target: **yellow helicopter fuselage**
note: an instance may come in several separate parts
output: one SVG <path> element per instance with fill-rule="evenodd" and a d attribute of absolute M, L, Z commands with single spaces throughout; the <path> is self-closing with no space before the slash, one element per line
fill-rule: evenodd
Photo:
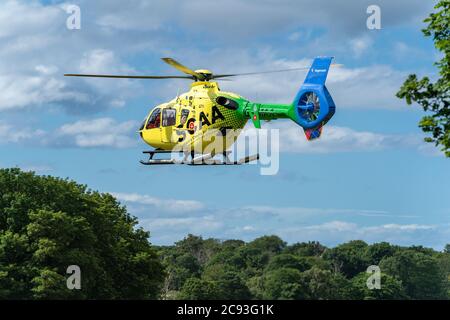
<path fill-rule="evenodd" d="M 191 84 L 191 88 L 188 92 L 181 94 L 177 97 L 169 102 L 158 105 L 154 107 L 145 119 L 139 131 L 142 138 L 145 142 L 156 149 L 165 150 L 172 150 L 177 149 L 203 151 L 210 143 L 215 142 L 215 152 L 221 152 L 225 151 L 235 142 L 238 134 L 228 135 L 229 130 L 239 133 L 238 129 L 243 129 L 248 119 L 235 111 L 227 108 L 216 103 L 216 98 L 220 95 L 225 94 L 231 97 L 242 98 L 236 94 L 220 91 L 217 82 L 207 81 L 198 81 Z M 214 137 L 207 137 L 211 132 Z M 217 143 L 219 139 L 221 143 Z"/>
<path fill-rule="evenodd" d="M 241 131 L 250 118 L 256 129 L 261 129 L 261 121 L 267 121 L 284 118 L 289 118 L 304 129 L 307 140 L 314 140 L 321 136 L 323 126 L 329 121 L 334 114 L 336 107 L 325 83 L 333 57 L 315 57 L 304 82 L 297 93 L 292 103 L 286 104 L 274 104 L 251 102 L 236 94 L 220 91 L 217 82 L 210 80 L 239 76 L 252 75 L 261 73 L 219 74 L 213 74 L 210 70 L 202 69 L 194 71 L 171 58 L 162 58 L 163 61 L 185 74 L 181 76 L 127 75 L 87 74 L 65 74 L 65 76 L 80 77 L 127 79 L 185 79 L 194 80 L 189 91 L 178 96 L 172 100 L 154 107 L 145 119 L 139 131 L 140 136 L 144 141 L 156 149 L 143 152 L 149 155 L 149 162 L 140 162 L 146 165 L 157 164 L 173 164 L 179 162 L 172 159 L 152 159 L 155 154 L 178 152 L 184 152 L 183 163 L 194 164 L 210 160 L 221 152 L 224 159 L 223 164 L 235 163 L 227 159 L 230 152 L 229 148 L 235 143 Z M 236 164 L 247 163 L 259 157 L 255 156 L 241 158 Z M 291 69 L 262 72 L 266 74 L 304 69 L 304 68 Z M 201 155 L 194 158 L 197 153 Z"/>

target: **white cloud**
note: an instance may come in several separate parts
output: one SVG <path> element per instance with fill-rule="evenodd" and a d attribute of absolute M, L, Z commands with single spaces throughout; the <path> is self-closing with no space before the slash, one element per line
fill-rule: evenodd
<path fill-rule="evenodd" d="M 431 246 L 440 249 L 445 245 L 445 240 L 442 235 L 449 231 L 445 228 L 439 228 L 435 225 L 419 224 L 387 224 L 367 226 L 361 226 L 356 223 L 337 220 L 334 220 L 320 224 L 304 226 L 281 228 L 273 231 L 277 234 L 282 235 L 291 242 L 316 240 L 329 245 L 333 245 L 352 240 L 363 240 L 370 243 L 385 241 L 402 245 L 421 245 Z"/>
<path fill-rule="evenodd" d="M 341 221 L 330 221 L 332 222 L 327 222 L 320 225 L 314 225 L 308 226 L 301 228 L 301 229 L 314 232 L 348 232 L 357 229 L 357 225 L 354 223 L 345 222 Z"/>
<path fill-rule="evenodd" d="M 134 194 L 112 193 L 127 205 L 131 213 L 138 216 L 142 226 L 152 232 L 152 241 L 159 244 L 169 244 L 181 239 L 189 233 L 221 239 L 239 238 L 248 241 L 260 236 L 270 234 L 278 235 L 290 243 L 305 241 L 319 241 L 331 246 L 351 240 L 360 239 L 370 243 L 384 241 L 402 245 L 420 244 L 440 248 L 445 244 L 446 236 L 450 231 L 449 226 L 439 226 L 430 224 L 410 223 L 414 220 L 418 222 L 419 216 L 395 213 L 385 210 L 357 209 L 309 208 L 300 207 L 248 206 L 225 208 L 215 208 L 198 201 L 192 200 L 162 199 L 146 195 Z M 365 221 L 365 225 L 361 225 L 358 221 Z M 408 221 L 400 224 L 398 221 Z"/>
<path fill-rule="evenodd" d="M 355 57 L 359 58 L 360 57 L 369 49 L 373 42 L 372 39 L 366 36 L 366 37 L 355 38 L 351 40 L 350 41 L 350 45 Z"/>
<path fill-rule="evenodd" d="M 203 216 L 199 217 L 173 218 L 140 219 L 140 225 L 151 232 L 151 242 L 159 244 L 172 244 L 176 241 L 183 239 L 188 233 L 199 235 L 205 237 L 220 237 L 225 226 L 225 221 L 221 221 L 213 216 Z"/>
<path fill-rule="evenodd" d="M 337 4 L 321 0 L 287 1 L 281 2 L 269 1 L 256 5 L 250 2 L 238 0 L 215 2 L 204 0 L 194 2 L 133 0 L 126 3 L 116 0 L 78 1 L 82 11 L 82 30 L 68 31 L 65 26 L 67 14 L 58 4 L 44 5 L 36 1 L 28 2 L 9 0 L 0 2 L 0 95 L 7 98 L 0 100 L 0 110 L 34 107 L 48 103 L 64 106 L 69 113 L 93 112 L 110 107 L 121 107 L 131 95 L 148 94 L 137 81 L 97 79 L 64 79 L 61 74 L 68 72 L 90 72 L 127 73 L 135 71 L 122 60 L 131 53 L 176 54 L 183 48 L 182 60 L 208 63 L 204 67 L 225 66 L 224 72 L 249 69 L 282 66 L 278 59 L 259 59 L 268 47 L 263 45 L 257 51 L 245 41 L 238 49 L 221 45 L 211 49 L 194 50 L 187 48 L 185 40 L 175 36 L 180 28 L 191 37 L 200 34 L 206 39 L 222 36 L 228 38 L 224 44 L 230 47 L 231 42 L 281 31 L 285 28 L 289 29 L 291 40 L 302 40 L 314 27 L 325 28 L 334 40 L 332 47 L 341 46 L 345 55 L 347 51 L 348 39 L 354 39 L 352 48 L 358 52 L 366 50 L 371 39 L 366 36 L 365 20 L 367 16 L 365 10 L 371 1 L 349 1 Z M 400 83 L 398 74 L 394 73 L 390 75 L 374 66 L 336 87 L 336 97 L 339 107 L 392 107 L 399 104 L 391 95 Z M 237 87 L 250 97 L 274 99 L 275 102 L 291 100 L 299 86 L 298 74 L 277 77 L 276 86 L 272 77 L 257 77 L 247 80 L 237 80 Z M 431 4 L 416 0 L 413 5 L 405 0 L 395 2 L 384 0 L 380 4 L 383 14 L 383 28 L 399 24 L 416 24 L 431 8 Z M 159 95 L 165 83 L 152 85 L 153 95 Z M 317 48 L 316 38 L 301 45 Z M 284 65 L 296 65 L 295 61 L 285 61 Z M 202 24 L 198 23 L 197 16 L 202 16 Z M 204 25 L 215 25 L 205 31 Z M 211 60 L 218 63 L 209 64 Z"/>
<path fill-rule="evenodd" d="M 97 148 L 101 147 L 116 148 L 126 148 L 136 146 L 138 139 L 136 132 L 139 123 L 132 121 L 118 122 L 111 118 L 100 118 L 91 120 L 83 120 L 72 123 L 68 123 L 53 131 L 36 130 L 12 125 L 0 121 L 0 143 L 6 144 L 9 143 L 38 146 L 65 148 L 77 147 L 82 148 Z"/>
<path fill-rule="evenodd" d="M 312 141 L 307 141 L 302 128 L 290 121 L 282 121 L 275 124 L 271 123 L 265 124 L 263 128 L 280 129 L 279 151 L 285 153 L 320 154 L 346 152 L 373 152 L 392 149 L 417 150 L 418 152 L 435 156 L 442 155 L 436 148 L 424 142 L 421 135 L 393 135 L 363 131 L 357 131 L 350 128 L 326 125 L 320 139 Z M 54 131 L 46 131 L 38 129 L 26 128 L 11 125 L 5 122 L 0 122 L 0 143 L 6 144 L 11 143 L 31 144 L 41 146 L 70 148 L 68 147 L 91 148 L 105 147 L 116 148 L 126 148 L 135 146 L 138 142 L 139 138 L 136 133 L 138 122 L 134 121 L 119 122 L 111 118 L 99 118 L 90 120 L 83 120 L 64 124 Z M 245 134 L 240 135 L 237 144 L 242 146 Z M 245 130 L 253 130 L 249 124 Z"/>
<path fill-rule="evenodd" d="M 33 32 L 40 32 L 46 30 L 54 30 L 53 24 L 60 16 L 61 10 L 55 6 L 43 6 L 34 1 L 27 4 L 22 1 L 12 0 L 7 0 L 1 2 L 0 9 L 0 39 L 3 39 L 16 36 L 18 32 L 25 34 L 30 34 Z"/>
<path fill-rule="evenodd" d="M 205 205 L 201 202 L 193 200 L 185 200 L 163 199 L 158 198 L 147 195 L 143 195 L 134 193 L 111 193 L 118 199 L 126 203 L 142 205 L 141 209 L 149 210 L 149 211 L 154 209 L 173 212 L 180 212 L 181 215 L 187 212 L 196 212 L 201 210 L 205 208 Z"/>
<path fill-rule="evenodd" d="M 45 135 L 45 132 L 41 130 L 29 130 L 22 128 L 18 128 L 6 123 L 0 121 L 0 144 L 25 142 L 31 139 Z"/>
<path fill-rule="evenodd" d="M 28 76 L 24 75 L 18 75 L 12 74 L 0 76 L 0 94 L 2 98 L 0 101 L 0 111 L 4 110 L 28 107 L 31 107 L 45 103 L 50 103 L 69 100 L 80 101 L 86 100 L 86 97 L 66 89 L 65 83 L 53 77 L 49 74 L 43 74 L 41 69 L 37 68 L 37 74 Z"/>
<path fill-rule="evenodd" d="M 77 72 L 88 74 L 113 74 L 126 75 L 135 74 L 134 70 L 122 62 L 116 57 L 115 53 L 109 50 L 100 49 L 96 49 L 88 52 L 83 55 Z M 123 100 L 130 93 L 140 88 L 138 82 L 132 82 L 131 80 L 123 79 L 92 79 L 86 78 L 82 80 L 89 84 L 90 87 L 95 88 L 98 93 L 105 96 L 113 92 L 125 94 L 112 99 L 109 103 L 111 106 L 120 107 L 124 105 Z"/>
<path fill-rule="evenodd" d="M 130 92 L 138 93 L 141 87 L 136 83 L 132 83 L 125 80 L 107 82 L 103 81 L 91 82 L 80 79 L 76 80 L 63 77 L 63 73 L 106 70 L 110 72 L 130 72 L 132 68 L 128 67 L 117 58 L 113 48 L 96 49 L 96 46 L 111 46 L 99 43 L 99 32 L 82 33 L 68 30 L 65 25 L 65 21 L 69 15 L 57 5 L 43 5 L 36 1 L 25 3 L 21 1 L 8 0 L 0 3 L 0 97 L 0 111 L 27 108 L 37 108 L 46 104 L 62 105 L 70 113 L 94 112 L 111 107 L 122 106 L 124 100 Z"/>
<path fill-rule="evenodd" d="M 436 226 L 430 225 L 425 225 L 411 224 L 407 225 L 391 224 L 387 224 L 385 225 L 374 227 L 368 227 L 364 228 L 365 231 L 378 232 L 383 232 L 387 230 L 397 231 L 407 231 L 428 230 L 432 230 L 436 229 Z"/>
<path fill-rule="evenodd" d="M 50 139 L 50 145 L 56 142 L 59 144 L 65 144 L 69 146 L 73 145 L 79 147 L 85 147 L 89 148 L 96 147 L 104 147 L 125 148 L 130 147 L 135 145 L 137 141 L 137 137 L 134 138 L 130 136 L 131 132 L 136 130 L 138 124 L 134 121 L 128 121 L 120 123 L 110 118 L 101 118 L 87 121 L 79 121 L 61 126 L 57 131 L 57 139 L 53 141 Z"/>
<path fill-rule="evenodd" d="M 181 28 L 227 38 L 247 39 L 256 35 L 273 32 L 273 30 L 285 31 L 297 27 L 315 27 L 331 29 L 335 35 L 355 34 L 367 31 L 366 23 L 367 15 L 366 8 L 374 2 L 367 0 L 360 0 L 333 2 L 322 0 L 307 0 L 299 1 L 295 0 L 277 1 L 272 0 L 263 2 L 238 0 L 218 1 L 199 0 L 194 2 L 169 0 L 161 2 L 156 2 L 140 0 L 130 0 L 126 5 L 119 5 L 118 1 L 95 1 L 95 9 L 103 13 L 99 19 L 98 24 L 112 29 L 129 30 L 148 30 L 161 29 L 174 17 L 178 17 L 176 22 Z M 383 28 L 387 28 L 397 25 L 416 23 L 423 20 L 424 16 L 432 7 L 432 3 L 416 0 L 400 0 L 394 1 L 380 0 L 376 3 L 382 8 Z M 198 23 L 198 16 L 202 16 L 202 23 Z M 211 28 L 204 28 L 205 25 L 215 27 Z"/>
<path fill-rule="evenodd" d="M 398 71 L 387 65 L 374 65 L 366 67 L 349 68 L 345 67 L 331 67 L 326 84 L 337 107 L 338 112 L 342 108 L 365 109 L 378 109 L 395 110 L 406 107 L 406 103 L 396 97 L 396 93 L 403 83 L 408 73 L 403 71 Z M 304 81 L 307 71 L 299 71 L 234 78 L 232 82 L 221 82 L 221 90 L 235 92 L 253 101 L 260 101 L 268 103 L 291 103 Z M 262 49 L 255 55 L 245 50 L 234 50 L 234 52 L 224 52 L 215 54 L 215 60 L 209 63 L 215 65 L 217 70 L 230 70 L 242 72 L 272 70 L 310 66 L 312 59 L 279 59 L 271 49 Z"/>
<path fill-rule="evenodd" d="M 279 134 L 278 149 L 284 153 L 320 154 L 346 152 L 373 152 L 392 149 L 416 150 L 422 153 L 426 153 L 431 154 L 433 148 L 429 149 L 424 141 L 422 136 L 418 134 L 386 134 L 367 131 L 359 131 L 346 127 L 327 125 L 323 128 L 322 136 L 318 140 L 309 141 L 306 139 L 303 129 L 295 123 L 291 121 L 278 121 L 275 123 L 271 122 L 267 123 L 263 123 L 262 127 L 266 129 L 279 129 Z M 238 146 L 244 146 L 244 137 L 254 135 L 253 125 L 250 122 L 245 129 L 247 133 L 242 133 L 237 142 Z"/>
<path fill-rule="evenodd" d="M 385 241 L 401 245 L 423 245 L 441 249 L 446 243 L 446 238 L 450 231 L 449 226 L 439 226 L 427 224 L 392 222 L 401 219 L 409 221 L 420 217 L 408 215 L 401 215 L 379 210 L 300 208 L 288 208 L 247 206 L 238 208 L 217 209 L 205 207 L 200 214 L 196 212 L 181 211 L 183 216 L 158 214 L 149 215 L 129 206 L 130 211 L 140 217 L 141 225 L 152 232 L 152 241 L 159 244 L 170 244 L 181 239 L 189 233 L 221 239 L 237 238 L 248 241 L 263 235 L 274 234 L 279 236 L 290 243 L 306 241 L 319 241 L 327 245 L 332 246 L 348 241 L 360 239 L 370 243 Z M 359 225 L 357 216 L 365 216 L 366 225 Z M 345 220 L 337 220 L 338 216 L 341 219 L 345 216 Z"/>

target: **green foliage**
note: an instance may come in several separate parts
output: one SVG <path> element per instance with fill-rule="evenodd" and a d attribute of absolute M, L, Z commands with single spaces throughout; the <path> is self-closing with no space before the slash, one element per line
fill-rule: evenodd
<path fill-rule="evenodd" d="M 366 254 L 368 263 L 371 265 L 378 265 L 383 258 L 389 257 L 393 255 L 398 249 L 396 246 L 392 246 L 392 245 L 386 242 L 380 242 L 382 243 L 378 243 L 372 244 L 373 245 L 367 247 Z"/>
<path fill-rule="evenodd" d="M 298 257 L 294 255 L 290 254 L 280 254 L 273 257 L 270 261 L 266 268 L 266 271 L 272 271 L 277 269 L 286 268 L 296 269 L 300 271 L 305 271 L 311 268 L 310 263 L 303 257 Z"/>
<path fill-rule="evenodd" d="M 294 254 L 298 256 L 320 256 L 325 252 L 326 248 L 326 247 L 322 245 L 318 242 L 312 241 L 314 242 L 301 243 L 297 243 L 286 247 L 284 250 L 285 253 L 289 253 Z"/>
<path fill-rule="evenodd" d="M 436 48 L 443 53 L 443 57 L 437 64 L 440 74 L 440 78 L 433 84 L 427 76 L 419 80 L 415 74 L 409 76 L 397 94 L 398 98 L 405 99 L 408 104 L 415 102 L 422 106 L 427 115 L 423 117 L 419 124 L 423 131 L 432 134 L 424 140 L 441 146 L 446 156 L 450 158 L 450 1 L 446 0 L 441 0 L 435 7 L 438 11 L 430 15 L 425 21 L 429 25 L 423 31 L 425 36 L 433 38 Z"/>
<path fill-rule="evenodd" d="M 233 265 L 215 264 L 209 266 L 204 272 L 203 279 L 214 282 L 219 289 L 220 293 L 220 299 L 232 300 L 235 299 L 250 299 L 251 295 L 250 291 L 238 270 L 235 269 Z"/>
<path fill-rule="evenodd" d="M 217 300 L 221 298 L 221 294 L 220 289 L 215 282 L 200 279 L 196 278 L 189 278 L 184 284 L 177 298 L 184 300 Z"/>
<path fill-rule="evenodd" d="M 277 236 L 264 236 L 247 243 L 240 240 L 221 241 L 190 235 L 171 246 L 158 247 L 158 254 L 148 241 L 149 234 L 136 226 L 137 222 L 111 195 L 94 192 L 71 181 L 39 176 L 14 169 L 0 171 L 0 299 L 140 299 L 144 298 L 185 299 L 448 299 L 450 295 L 450 252 L 448 244 L 442 252 L 420 246 L 402 247 L 383 242 L 370 245 L 362 241 L 351 241 L 332 248 L 327 248 L 317 242 L 299 243 L 288 245 Z M 80 265 L 82 273 L 82 290 L 67 290 L 67 266 Z M 365 272 L 370 265 L 378 265 L 381 269 L 381 289 L 370 290 L 366 284 L 369 275 Z"/>
<path fill-rule="evenodd" d="M 446 253 L 450 253 L 450 244 L 446 244 L 444 251 Z"/>
<path fill-rule="evenodd" d="M 286 246 L 286 242 L 285 242 L 277 236 L 272 235 L 274 236 L 264 236 L 256 239 L 248 244 L 248 247 L 261 250 L 262 251 L 271 254 L 277 254 L 281 252 Z"/>
<path fill-rule="evenodd" d="M 86 187 L 71 181 L 48 177 L 42 177 L 16 169 L 2 170 L 0 177 L 0 298 L 5 299 L 113 299 L 124 298 L 128 299 L 157 298 L 164 278 L 163 268 L 155 251 L 148 242 L 149 233 L 137 227 L 137 220 L 129 215 L 124 208 L 110 195 L 89 191 Z M 78 265 L 81 270 L 81 290 L 68 290 L 66 284 L 68 265 Z"/>
<path fill-rule="evenodd" d="M 410 249 L 396 252 L 393 256 L 389 257 L 383 258 L 380 265 L 382 271 L 396 278 L 401 281 L 407 295 L 413 299 L 440 299 L 447 298 L 446 285 L 446 280 L 447 276 L 439 266 L 437 259 L 430 255 Z"/>
<path fill-rule="evenodd" d="M 190 254 L 195 257 L 200 265 L 203 265 L 207 261 L 217 252 L 218 248 L 218 241 L 214 239 L 210 239 L 204 240 L 200 237 L 189 234 L 186 238 L 176 243 L 176 246 L 181 252 Z"/>
<path fill-rule="evenodd" d="M 170 289 L 179 293 L 174 297 L 186 299 L 321 299 L 394 299 L 449 298 L 450 284 L 450 252 L 439 252 L 419 246 L 401 247 L 384 242 L 369 245 L 362 241 L 351 241 L 329 249 L 317 242 L 299 243 L 287 246 L 282 240 L 275 236 L 264 236 L 248 243 L 238 240 L 228 240 L 221 243 L 215 240 L 189 236 L 196 249 L 188 248 L 184 240 L 174 246 L 161 249 L 166 260 L 168 270 L 183 267 L 183 280 Z M 192 263 L 193 257 L 185 253 L 202 252 L 197 248 L 203 248 L 203 241 L 214 244 L 214 252 L 201 266 Z M 366 282 L 370 275 L 365 272 L 370 265 L 379 265 L 381 269 L 381 289 L 369 289 Z"/>
<path fill-rule="evenodd" d="M 323 270 L 316 267 L 312 267 L 312 268 L 302 273 L 302 281 L 307 293 L 306 298 L 309 299 L 321 300 L 324 299 L 344 299 L 349 298 L 347 292 L 349 284 L 347 279 L 339 273 L 335 274 L 328 270 Z"/>
<path fill-rule="evenodd" d="M 302 281 L 302 275 L 300 271 L 296 269 L 286 268 L 283 268 L 272 271 L 270 271 L 264 275 L 263 282 L 263 291 L 262 295 L 264 299 L 274 299 L 278 300 L 297 299 L 305 299 L 307 295 L 306 289 Z"/>
<path fill-rule="evenodd" d="M 335 272 L 340 272 L 347 277 L 350 278 L 361 272 L 366 270 L 369 265 L 369 260 L 366 254 L 366 250 L 368 246 L 365 242 L 359 240 L 355 240 L 338 246 L 332 249 L 327 250 L 324 254 L 324 258 L 330 262 Z"/>
<path fill-rule="evenodd" d="M 383 273 L 381 275 L 381 282 L 380 280 L 381 288 L 379 289 L 369 289 L 367 285 L 367 280 L 372 275 L 365 272 L 363 272 L 351 279 L 351 298 L 359 300 L 397 300 L 406 299 L 407 297 L 406 293 L 401 281 L 394 277 Z"/>

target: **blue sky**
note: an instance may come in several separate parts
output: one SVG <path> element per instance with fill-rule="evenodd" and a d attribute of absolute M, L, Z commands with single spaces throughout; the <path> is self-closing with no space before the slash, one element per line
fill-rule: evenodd
<path fill-rule="evenodd" d="M 360 1 L 332 2 L 319 0 L 247 1 L 102 1 L 6 1 L 0 3 L 0 167 L 21 167 L 39 173 L 71 178 L 101 191 L 114 193 L 151 233 L 151 242 L 158 244 L 170 244 L 190 233 L 222 239 L 237 238 L 248 240 L 266 234 L 277 234 L 289 242 L 317 240 L 331 246 L 355 238 L 370 242 L 387 241 L 404 245 L 418 244 L 441 249 L 450 239 L 449 162 L 431 145 L 425 144 L 417 123 L 423 114 L 418 106 L 409 107 L 393 96 L 409 73 L 436 77 L 437 71 L 433 64 L 439 57 L 431 40 L 422 37 L 423 20 L 433 8 L 433 1 Z M 344 67 L 330 71 L 327 85 L 337 105 L 337 111 L 319 142 L 307 143 L 301 129 L 287 120 L 262 125 L 266 128 L 280 128 L 280 172 L 274 176 L 261 176 L 258 166 L 224 167 L 142 167 L 138 161 L 147 146 L 139 140 L 136 129 L 150 108 L 188 89 L 189 81 L 140 81 L 64 78 L 61 74 L 70 72 L 153 74 L 173 74 L 177 72 L 161 62 L 160 57 L 170 56 L 193 68 L 208 68 L 218 73 L 255 71 L 306 66 L 316 55 L 333 55 Z M 270 102 L 290 102 L 303 81 L 304 71 L 283 74 L 247 77 L 221 83 L 222 89 L 239 93 L 249 99 Z M 64 8 L 69 2 L 81 7 L 81 30 L 67 30 Z M 366 9 L 372 3 L 381 7 L 382 30 L 368 30 Z"/>

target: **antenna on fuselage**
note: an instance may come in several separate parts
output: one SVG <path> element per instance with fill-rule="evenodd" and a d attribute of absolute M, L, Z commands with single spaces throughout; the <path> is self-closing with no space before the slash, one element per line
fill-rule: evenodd
<path fill-rule="evenodd" d="M 176 102 L 179 103 L 179 97 L 180 89 L 179 88 L 177 89 Z"/>

